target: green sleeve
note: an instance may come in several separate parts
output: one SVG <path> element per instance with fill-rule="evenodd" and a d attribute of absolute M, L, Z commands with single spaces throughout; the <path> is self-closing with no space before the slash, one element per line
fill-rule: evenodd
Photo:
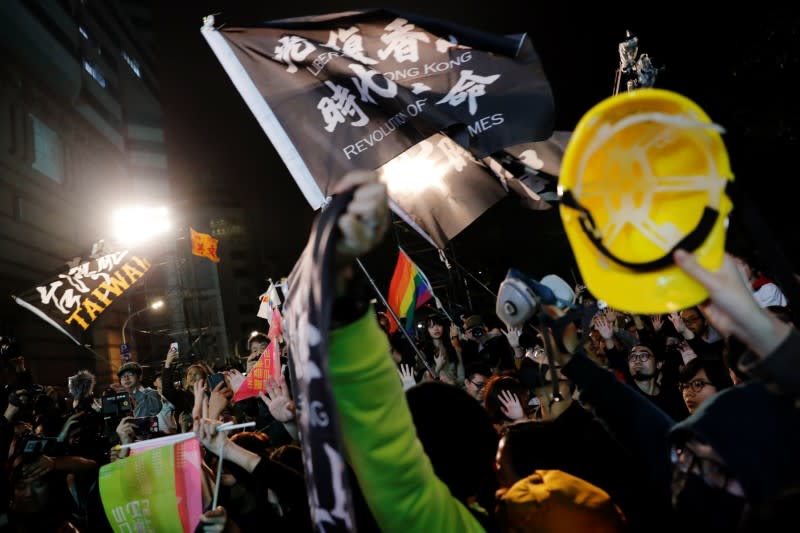
<path fill-rule="evenodd" d="M 331 383 L 347 454 L 368 505 L 382 531 L 485 531 L 466 507 L 453 497 L 445 484 L 437 478 L 416 434 L 396 367 L 390 357 L 388 341 L 370 309 L 362 318 L 331 333 L 329 349 L 329 366 Z"/>

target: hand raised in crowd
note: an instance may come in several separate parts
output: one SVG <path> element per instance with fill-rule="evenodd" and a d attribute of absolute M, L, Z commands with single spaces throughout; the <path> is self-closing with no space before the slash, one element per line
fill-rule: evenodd
<path fill-rule="evenodd" d="M 688 329 L 680 316 L 677 312 L 671 312 L 668 316 L 668 318 L 673 325 L 676 331 L 686 339 L 690 340 L 694 338 L 694 334 Z"/>
<path fill-rule="evenodd" d="M 682 359 L 684 365 L 694 359 L 698 357 L 696 353 L 686 340 L 677 345 L 677 349 L 681 355 Z"/>
<path fill-rule="evenodd" d="M 500 330 L 507 339 L 509 343 L 512 348 L 516 348 L 520 346 L 519 339 L 521 332 L 517 329 L 511 328 L 507 331 L 502 329 Z"/>
<path fill-rule="evenodd" d="M 266 392 L 259 392 L 259 397 L 267 406 L 270 412 L 275 419 L 283 423 L 291 421 L 296 417 L 296 403 L 291 397 L 283 375 L 277 380 L 271 377 L 266 381 Z"/>
<path fill-rule="evenodd" d="M 173 362 L 178 355 L 178 350 L 173 346 L 171 346 L 167 353 L 165 363 L 165 367 L 170 367 Z"/>
<path fill-rule="evenodd" d="M 121 443 L 128 444 L 134 441 L 135 439 L 134 425 L 131 421 L 133 417 L 123 417 L 115 430 L 120 439 Z"/>
<path fill-rule="evenodd" d="M 659 315 L 651 315 L 650 317 L 651 325 L 652 325 L 655 332 L 659 332 L 663 326 L 664 322 L 663 319 L 663 315 L 657 314 Z"/>
<path fill-rule="evenodd" d="M 498 396 L 498 398 L 501 404 L 501 410 L 505 416 L 514 421 L 522 420 L 526 418 L 523 408 L 517 395 L 507 390 L 502 390 Z"/>
<path fill-rule="evenodd" d="M 196 435 L 201 444 L 207 449 L 217 455 L 220 449 L 224 447 L 228 440 L 227 434 L 223 431 L 217 431 L 217 427 L 222 424 L 220 421 L 205 418 L 196 420 L 195 429 Z"/>
<path fill-rule="evenodd" d="M 613 335 L 612 327 L 607 317 L 603 315 L 599 315 L 594 318 L 594 327 L 598 332 L 604 340 L 608 340 L 612 339 Z"/>
<path fill-rule="evenodd" d="M 73 414 L 65 421 L 59 434 L 57 438 L 58 442 L 64 442 L 73 426 L 77 424 L 80 418 L 83 414 L 82 412 L 78 412 Z"/>
<path fill-rule="evenodd" d="M 416 382 L 412 366 L 407 364 L 401 364 L 398 369 L 398 374 L 399 372 L 404 392 L 415 386 Z"/>
<path fill-rule="evenodd" d="M 334 189 L 334 194 L 342 193 L 355 187 L 355 193 L 345 212 L 341 215 L 338 221 L 338 226 L 342 236 L 336 245 L 340 263 L 348 262 L 367 253 L 382 240 L 390 222 L 388 203 L 388 195 L 386 186 L 378 180 L 377 172 L 364 170 L 356 170 L 346 174 Z"/>
<path fill-rule="evenodd" d="M 714 328 L 724 336 L 733 335 L 750 347 L 757 356 L 763 357 L 775 350 L 791 331 L 792 326 L 781 321 L 761 308 L 753 296 L 751 289 L 745 285 L 734 260 L 729 254 L 725 255 L 722 266 L 715 272 L 711 272 L 698 263 L 695 257 L 682 250 L 677 250 L 674 254 L 674 259 L 677 265 L 705 288 L 710 298 L 699 306 L 704 315 Z"/>
<path fill-rule="evenodd" d="M 55 469 L 55 462 L 52 458 L 45 455 L 41 455 L 32 462 L 22 466 L 22 474 L 25 479 L 36 479 L 45 475 Z"/>
<path fill-rule="evenodd" d="M 206 385 L 205 380 L 199 379 L 193 384 L 194 402 L 192 412 L 193 419 L 196 420 L 201 417 L 206 419 L 208 412 L 208 400 L 205 395 Z"/>
<path fill-rule="evenodd" d="M 208 412 L 206 417 L 212 419 L 218 419 L 228 405 L 233 394 L 231 390 L 227 387 L 227 383 L 223 380 L 215 386 L 215 387 L 211 392 L 208 401 Z"/>
<path fill-rule="evenodd" d="M 236 368 L 229 370 L 226 374 L 230 383 L 230 387 L 234 393 L 238 390 L 245 379 L 245 376 Z"/>

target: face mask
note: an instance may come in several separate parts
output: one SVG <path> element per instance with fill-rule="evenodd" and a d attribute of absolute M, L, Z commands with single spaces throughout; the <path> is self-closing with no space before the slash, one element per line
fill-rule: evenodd
<path fill-rule="evenodd" d="M 709 486 L 697 475 L 689 473 L 686 477 L 683 487 L 678 494 L 673 496 L 673 504 L 681 521 L 695 529 L 708 533 L 717 532 L 736 532 L 741 521 L 746 502 L 743 498 L 734 495 L 722 489 L 717 489 Z"/>

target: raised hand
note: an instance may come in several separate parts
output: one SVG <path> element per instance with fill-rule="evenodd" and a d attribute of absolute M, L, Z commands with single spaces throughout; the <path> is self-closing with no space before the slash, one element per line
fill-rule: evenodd
<path fill-rule="evenodd" d="M 228 405 L 233 394 L 231 390 L 227 388 L 227 383 L 223 380 L 211 391 L 208 403 L 208 412 L 207 417 L 213 419 L 217 419 Z"/>
<path fill-rule="evenodd" d="M 603 315 L 599 315 L 594 318 L 594 327 L 600 334 L 604 340 L 608 340 L 612 339 L 613 335 L 612 325 L 609 322 L 608 318 Z"/>
<path fill-rule="evenodd" d="M 678 344 L 677 348 L 682 357 L 683 364 L 686 364 L 693 359 L 698 357 L 696 353 L 686 340 Z"/>
<path fill-rule="evenodd" d="M 650 317 L 651 323 L 655 332 L 659 332 L 663 326 L 664 322 L 663 321 L 663 315 L 657 314 L 659 315 L 651 315 Z"/>
<path fill-rule="evenodd" d="M 413 369 L 411 365 L 405 364 L 400 364 L 398 370 L 398 374 L 399 372 L 404 392 L 415 386 L 416 382 Z"/>
<path fill-rule="evenodd" d="M 501 403 L 501 410 L 505 416 L 514 421 L 523 420 L 526 416 L 517 395 L 507 390 L 502 390 L 498 396 L 498 398 Z"/>
<path fill-rule="evenodd" d="M 294 419 L 296 415 L 296 403 L 291 397 L 283 375 L 277 380 L 271 377 L 266 381 L 266 393 L 260 392 L 259 397 L 267 406 L 270 412 L 275 419 L 283 423 L 288 422 Z"/>
<path fill-rule="evenodd" d="M 671 312 L 668 316 L 668 318 L 673 325 L 676 331 L 677 332 L 686 338 L 689 339 L 693 338 L 693 334 L 688 330 L 685 324 L 680 316 L 677 312 Z"/>
<path fill-rule="evenodd" d="M 237 369 L 232 369 L 228 371 L 227 370 L 226 374 L 230 383 L 231 388 L 234 393 L 238 390 L 241 385 L 245 380 L 245 376 Z"/>
<path fill-rule="evenodd" d="M 217 431 L 217 427 L 222 423 L 216 420 L 204 419 L 199 419 L 196 424 L 195 431 L 198 439 L 204 447 L 215 454 L 218 454 L 220 449 L 227 443 L 228 439 L 225 432 Z"/>
<path fill-rule="evenodd" d="M 351 188 L 355 188 L 355 193 L 345 212 L 339 217 L 338 226 L 341 232 L 341 237 L 337 244 L 337 253 L 341 262 L 345 262 L 364 255 L 378 244 L 382 239 L 389 225 L 388 191 L 385 185 L 379 181 L 377 173 L 373 171 L 358 170 L 349 172 L 334 188 L 334 194 L 342 193 Z"/>
<path fill-rule="evenodd" d="M 166 357 L 165 364 L 166 367 L 170 367 L 174 360 L 178 355 L 178 350 L 173 346 L 171 346 L 167 353 Z"/>
<path fill-rule="evenodd" d="M 501 332 L 504 334 L 512 348 L 520 347 L 519 339 L 520 335 L 520 331 L 516 329 L 512 328 L 507 331 L 501 329 Z"/>
<path fill-rule="evenodd" d="M 709 300 L 699 306 L 712 326 L 724 336 L 733 335 L 750 347 L 756 355 L 762 357 L 772 352 L 785 338 L 791 331 L 791 325 L 782 322 L 768 313 L 755 301 L 750 288 L 746 286 L 733 258 L 726 253 L 721 268 L 716 272 L 711 272 L 698 263 L 695 257 L 682 250 L 677 250 L 674 254 L 674 259 L 677 265 L 705 288 L 709 295 Z"/>
<path fill-rule="evenodd" d="M 32 462 L 22 465 L 22 474 L 24 478 L 35 479 L 44 476 L 53 470 L 55 466 L 55 463 L 53 459 L 45 455 L 41 455 Z"/>

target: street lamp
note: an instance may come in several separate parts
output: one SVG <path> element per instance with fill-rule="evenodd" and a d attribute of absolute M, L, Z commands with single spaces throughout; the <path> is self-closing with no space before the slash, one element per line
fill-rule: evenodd
<path fill-rule="evenodd" d="M 155 237 L 166 233 L 171 227 L 169 211 L 166 207 L 152 207 L 138 206 L 118 208 L 112 212 L 112 232 L 117 242 L 127 245 L 140 244 Z"/>
<path fill-rule="evenodd" d="M 164 302 L 161 300 L 156 300 L 148 306 L 141 309 L 129 315 L 123 324 L 121 334 L 122 332 L 122 344 L 127 344 L 126 342 L 125 331 L 129 321 L 134 317 L 143 312 L 149 309 L 156 310 L 164 306 Z"/>

